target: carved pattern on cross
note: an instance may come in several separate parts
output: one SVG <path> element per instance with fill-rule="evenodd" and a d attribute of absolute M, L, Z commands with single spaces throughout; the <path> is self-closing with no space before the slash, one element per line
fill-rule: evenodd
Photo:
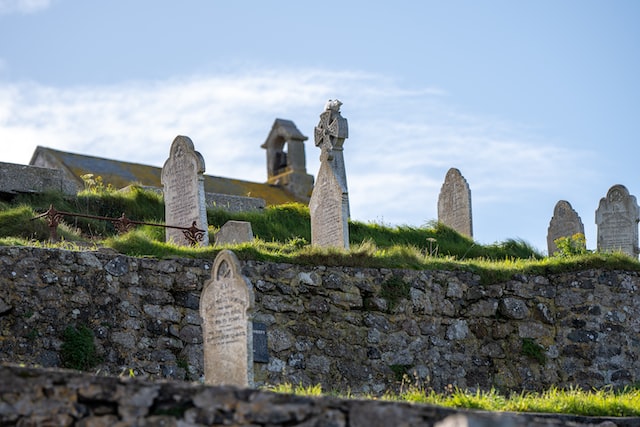
<path fill-rule="evenodd" d="M 321 160 L 333 160 L 333 150 L 342 150 L 342 144 L 346 135 L 346 120 L 342 118 L 339 112 L 331 109 L 327 109 L 320 114 L 320 121 L 314 130 L 314 135 L 315 145 L 321 148 Z"/>

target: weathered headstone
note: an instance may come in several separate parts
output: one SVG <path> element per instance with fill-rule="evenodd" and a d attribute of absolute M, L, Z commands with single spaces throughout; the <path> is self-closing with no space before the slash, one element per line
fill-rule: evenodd
<path fill-rule="evenodd" d="M 597 251 L 621 251 L 636 258 L 638 254 L 638 223 L 640 220 L 640 209 L 635 196 L 630 195 L 626 187 L 622 185 L 614 185 L 609 190 L 605 198 L 602 198 L 596 211 L 595 220 L 597 227 Z"/>
<path fill-rule="evenodd" d="M 450 227 L 458 232 L 471 238 L 473 237 L 472 224 L 472 216 L 471 193 L 470 188 L 466 180 L 457 168 L 450 168 L 447 173 L 439 195 L 438 204 L 438 221 Z"/>
<path fill-rule="evenodd" d="M 311 220 L 311 242 L 313 246 L 349 248 L 349 239 L 348 220 L 350 215 L 346 175 L 343 154 L 343 147 L 344 141 L 348 136 L 348 127 L 347 120 L 341 116 L 340 111 L 341 102 L 337 100 L 329 100 L 320 116 L 320 121 L 314 131 L 315 143 L 321 150 L 320 167 L 309 205 Z"/>
<path fill-rule="evenodd" d="M 204 186 L 204 178 L 205 164 L 202 155 L 194 149 L 194 145 L 190 138 L 183 136 L 177 136 L 171 145 L 169 157 L 162 168 L 161 179 L 163 186 L 165 209 L 165 223 L 171 226 L 190 227 L 195 223 L 196 227 L 205 231 L 199 244 L 206 247 L 209 243 L 207 231 L 208 226 L 207 222 Z M 185 236 L 181 229 L 166 228 L 166 241 L 182 245 L 187 245 L 191 243 Z"/>
<path fill-rule="evenodd" d="M 239 261 L 233 252 L 224 249 L 216 256 L 211 277 L 204 285 L 200 301 L 200 313 L 202 320 L 205 383 L 213 385 L 231 385 L 246 387 L 253 385 L 253 340 L 252 323 L 249 310 L 254 306 L 253 292 L 249 281 L 241 274 Z"/>
<path fill-rule="evenodd" d="M 548 255 L 553 255 L 558 249 L 554 242 L 559 238 L 564 237 L 571 237 L 579 233 L 585 235 L 584 226 L 577 212 L 574 210 L 569 202 L 564 200 L 559 200 L 555 206 L 553 216 L 550 221 L 547 235 Z"/>
<path fill-rule="evenodd" d="M 251 223 L 246 221 L 239 221 L 231 220 L 226 222 L 214 236 L 215 245 L 231 244 L 247 242 L 251 242 L 254 238 L 252 230 Z"/>

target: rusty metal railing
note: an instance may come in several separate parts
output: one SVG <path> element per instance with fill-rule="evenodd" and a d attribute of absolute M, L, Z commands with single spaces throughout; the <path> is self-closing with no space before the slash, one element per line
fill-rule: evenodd
<path fill-rule="evenodd" d="M 111 222 L 119 233 L 130 231 L 136 225 L 144 225 L 167 228 L 176 229 L 181 230 L 183 234 L 193 247 L 203 240 L 206 230 L 199 229 L 194 221 L 190 227 L 184 227 L 162 224 L 144 222 L 132 220 L 126 217 L 124 213 L 118 218 L 98 216 L 61 211 L 56 210 L 54 206 L 50 205 L 49 209 L 45 212 L 31 219 L 46 218 L 48 223 L 50 236 L 49 237 L 51 241 L 58 241 L 57 228 L 60 222 L 65 216 L 78 217 L 82 218 L 102 220 Z"/>

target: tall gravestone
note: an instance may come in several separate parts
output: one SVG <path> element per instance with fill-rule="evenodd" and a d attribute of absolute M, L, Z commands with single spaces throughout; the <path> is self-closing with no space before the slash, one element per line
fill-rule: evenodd
<path fill-rule="evenodd" d="M 216 256 L 210 280 L 205 283 L 201 296 L 199 309 L 202 320 L 205 383 L 213 385 L 232 385 L 242 387 L 253 386 L 253 341 L 252 324 L 249 311 L 254 306 L 254 295 L 249 281 L 242 275 L 239 262 L 234 253 L 228 250 L 223 250 Z"/>
<path fill-rule="evenodd" d="M 569 202 L 564 200 L 559 200 L 555 206 L 553 215 L 550 221 L 547 235 L 548 255 L 553 255 L 558 249 L 554 242 L 559 238 L 564 237 L 570 237 L 579 233 L 585 235 L 584 226 L 577 212 L 574 210 Z"/>
<path fill-rule="evenodd" d="M 633 257 L 637 257 L 638 253 L 638 223 L 640 220 L 640 209 L 635 196 L 630 195 L 626 187 L 622 185 L 614 185 L 609 190 L 605 198 L 602 198 L 596 211 L 595 220 L 597 227 L 597 251 L 621 251 Z"/>
<path fill-rule="evenodd" d="M 342 103 L 338 100 L 329 100 L 320 116 L 320 121 L 314 131 L 315 143 L 321 150 L 320 167 L 309 205 L 311 220 L 311 242 L 313 246 L 349 248 L 349 239 L 348 220 L 350 215 L 346 175 L 343 154 L 343 147 L 344 141 L 348 136 L 348 127 L 347 120 L 341 116 L 340 109 Z"/>
<path fill-rule="evenodd" d="M 177 136 L 171 145 L 169 157 L 162 168 L 161 177 L 163 188 L 165 208 L 165 223 L 171 226 L 190 227 L 195 223 L 196 227 L 205 231 L 202 239 L 199 243 L 203 246 L 208 246 L 209 242 L 207 230 L 208 226 L 207 221 L 204 185 L 204 178 L 205 164 L 202 155 L 194 149 L 194 145 L 190 138 L 183 136 Z M 187 245 L 191 243 L 180 229 L 166 228 L 166 241 L 182 245 Z"/>
<path fill-rule="evenodd" d="M 438 221 L 457 231 L 459 233 L 467 236 L 473 238 L 472 219 L 471 190 L 466 180 L 457 168 L 450 168 L 447 173 L 439 195 L 438 204 Z"/>

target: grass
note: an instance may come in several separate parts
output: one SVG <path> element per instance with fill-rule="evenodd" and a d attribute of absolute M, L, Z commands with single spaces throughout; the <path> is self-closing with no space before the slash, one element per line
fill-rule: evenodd
<path fill-rule="evenodd" d="M 300 204 L 286 204 L 252 212 L 232 213 L 217 209 L 207 210 L 210 238 L 228 220 L 251 221 L 255 242 L 227 246 L 241 259 L 311 265 L 346 266 L 369 268 L 395 268 L 467 271 L 479 275 L 483 284 L 495 283 L 510 279 L 516 273 L 541 275 L 595 268 L 640 271 L 640 262 L 620 253 L 591 253 L 553 257 L 544 257 L 526 242 L 514 239 L 483 246 L 437 222 L 431 222 L 419 227 L 403 225 L 393 226 L 376 223 L 350 222 L 350 250 L 319 248 L 310 246 L 311 235 L 309 208 Z M 119 217 L 124 212 L 129 219 L 160 224 L 164 223 L 164 207 L 161 195 L 135 186 L 126 191 L 116 191 L 98 186 L 91 186 L 73 198 L 57 193 L 20 195 L 9 201 L 0 202 L 0 244 L 47 246 L 48 228 L 45 219 L 31 220 L 54 204 L 57 210 L 108 217 Z M 183 247 L 164 242 L 164 230 L 159 227 L 143 226 L 120 236 L 109 221 L 66 217 L 57 230 L 63 242 L 53 245 L 70 249 L 105 246 L 131 256 L 212 258 L 223 248 L 211 246 L 204 248 Z"/>
<path fill-rule="evenodd" d="M 566 414 L 585 416 L 614 417 L 635 417 L 640 416 L 640 387 L 629 387 L 619 390 L 608 388 L 600 390 L 585 391 L 579 388 L 562 389 L 553 388 L 541 393 L 526 392 L 513 394 L 506 396 L 493 389 L 486 391 L 479 390 L 474 392 L 466 390 L 452 388 L 446 392 L 440 393 L 415 386 L 410 386 L 399 393 L 388 393 L 378 399 L 393 401 L 403 401 L 421 404 L 429 404 L 453 408 L 495 411 L 532 412 Z M 274 392 L 307 396 L 322 396 L 323 392 L 320 385 L 313 386 L 293 385 L 287 383 L 266 388 Z M 349 394 L 338 396 L 345 398 L 355 397 Z M 364 396 L 373 399 L 378 397 Z M 335 397 L 336 393 L 328 393 Z"/>

